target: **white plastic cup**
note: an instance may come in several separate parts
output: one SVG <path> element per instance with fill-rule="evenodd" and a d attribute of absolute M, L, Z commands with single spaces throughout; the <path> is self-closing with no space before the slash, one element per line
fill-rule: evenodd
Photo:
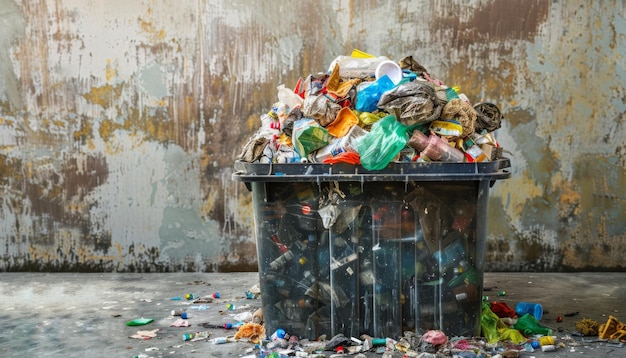
<path fill-rule="evenodd" d="M 377 80 L 387 74 L 391 81 L 396 85 L 401 81 L 403 76 L 402 71 L 399 65 L 395 62 L 390 60 L 386 60 L 378 64 L 375 71 L 375 76 Z"/>

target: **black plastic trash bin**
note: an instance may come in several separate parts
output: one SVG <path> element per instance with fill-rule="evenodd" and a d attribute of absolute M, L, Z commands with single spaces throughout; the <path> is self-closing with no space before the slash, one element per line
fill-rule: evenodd
<path fill-rule="evenodd" d="M 342 332 L 347 337 L 369 336 L 398 338 L 406 330 L 421 332 L 437 328 L 449 335 L 479 336 L 487 214 L 488 192 L 494 181 L 510 177 L 508 158 L 494 161 L 477 163 L 392 163 L 381 171 L 369 171 L 360 166 L 337 164 L 254 164 L 236 161 L 233 179 L 244 182 L 252 193 L 262 302 L 266 329 L 269 334 L 280 328 L 301 338 L 315 339 L 324 333 L 328 338 Z"/>

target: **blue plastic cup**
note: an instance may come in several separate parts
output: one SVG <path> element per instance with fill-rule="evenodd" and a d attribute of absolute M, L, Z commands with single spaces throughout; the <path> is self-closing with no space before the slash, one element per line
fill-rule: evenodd
<path fill-rule="evenodd" d="M 535 317 L 538 321 L 542 319 L 543 311 L 542 305 L 537 303 L 519 302 L 516 306 L 515 310 L 518 317 L 520 317 L 528 313 Z"/>

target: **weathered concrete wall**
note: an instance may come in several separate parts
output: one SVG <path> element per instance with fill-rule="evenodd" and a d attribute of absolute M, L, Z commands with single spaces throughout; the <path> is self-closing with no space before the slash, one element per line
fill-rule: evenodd
<path fill-rule="evenodd" d="M 624 270 L 626 246 L 626 90 L 626 6 L 622 0 L 591 1 L 493 0 L 455 1 L 408 0 L 390 1 L 282 1 L 222 0 L 164 1 L 0 0 L 0 270 L 197 271 L 257 269 L 249 193 L 243 185 L 230 181 L 232 162 L 251 133 L 259 126 L 259 116 L 275 102 L 277 84 L 293 85 L 298 77 L 325 70 L 336 56 L 350 53 L 353 48 L 398 59 L 410 54 L 445 83 L 458 86 L 475 101 L 487 100 L 498 104 L 505 114 L 504 126 L 496 134 L 513 161 L 512 179 L 496 183 L 491 192 L 487 268 L 494 270 Z"/>

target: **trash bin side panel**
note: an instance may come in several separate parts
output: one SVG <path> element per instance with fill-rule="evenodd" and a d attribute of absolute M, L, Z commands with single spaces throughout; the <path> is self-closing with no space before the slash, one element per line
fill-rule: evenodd
<path fill-rule="evenodd" d="M 443 181 L 319 182 L 313 179 L 308 182 L 252 182 L 258 256 L 265 319 L 268 332 L 281 328 L 296 336 L 315 339 L 322 334 L 358 336 L 363 333 L 380 337 L 398 337 L 405 329 L 423 332 L 428 329 L 441 329 L 451 335 L 470 335 L 479 334 L 487 198 L 490 180 Z"/>

